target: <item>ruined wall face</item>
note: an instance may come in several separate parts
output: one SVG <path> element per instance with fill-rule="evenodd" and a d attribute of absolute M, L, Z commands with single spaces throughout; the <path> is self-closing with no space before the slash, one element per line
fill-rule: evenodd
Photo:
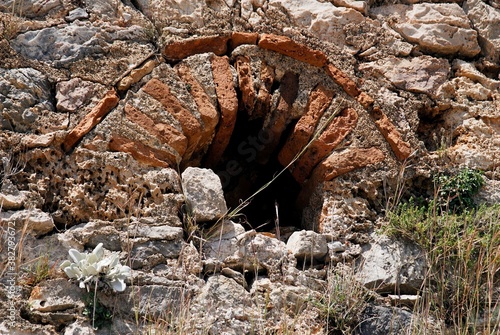
<path fill-rule="evenodd" d="M 281 226 L 296 225 L 360 246 L 402 182 L 409 195 L 430 196 L 433 174 L 444 169 L 454 169 L 464 166 L 484 170 L 488 183 L 480 198 L 491 203 L 499 202 L 497 169 L 500 163 L 500 9 L 497 2 L 476 0 L 448 3 L 415 2 L 282 0 L 242 1 L 101 1 L 84 3 L 57 0 L 46 2 L 29 1 L 0 3 L 0 152 L 2 159 L 0 201 L 4 223 L 21 214 L 32 218 L 32 249 L 25 257 L 36 257 L 37 236 L 67 248 L 51 254 L 61 258 L 69 246 L 92 247 L 111 234 L 121 237 L 109 240 L 108 250 L 128 251 L 123 241 L 130 223 L 177 228 L 174 248 L 167 250 L 139 235 L 133 252 L 137 268 L 150 268 L 179 256 L 182 244 L 182 214 L 184 203 L 179 173 L 191 166 L 211 168 L 219 175 L 229 207 L 235 207 L 286 166 L 284 176 L 245 214 L 254 228 L 274 219 L 275 201 L 283 208 Z M 91 223 L 96 231 L 63 235 L 68 228 Z"/>

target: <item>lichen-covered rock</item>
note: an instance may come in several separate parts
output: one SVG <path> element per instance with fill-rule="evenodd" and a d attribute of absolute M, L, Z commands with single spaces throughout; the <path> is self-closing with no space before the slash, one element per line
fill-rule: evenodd
<path fill-rule="evenodd" d="M 182 174 L 182 181 L 183 189 L 190 212 L 196 222 L 201 222 L 218 220 L 226 214 L 228 214 L 221 183 L 219 177 L 210 169 L 195 168 L 189 167 Z"/>
<path fill-rule="evenodd" d="M 359 335 L 375 335 L 394 334 L 398 333 L 400 334 L 411 331 L 411 326 L 414 321 L 413 316 L 409 311 L 400 308 L 369 305 L 363 312 L 363 320 L 359 326 Z"/>

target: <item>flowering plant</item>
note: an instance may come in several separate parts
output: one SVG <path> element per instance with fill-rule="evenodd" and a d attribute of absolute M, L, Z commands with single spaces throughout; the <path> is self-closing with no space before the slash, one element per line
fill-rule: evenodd
<path fill-rule="evenodd" d="M 81 253 L 74 249 L 69 249 L 69 255 L 74 262 L 67 260 L 62 263 L 60 267 L 70 279 L 75 279 L 79 281 L 79 286 L 88 290 L 91 283 L 97 284 L 100 279 L 115 291 L 120 292 L 124 291 L 126 287 L 124 280 L 130 276 L 130 267 L 120 265 L 118 253 L 111 253 L 108 257 L 104 257 L 104 251 L 102 247 L 103 243 L 99 243 L 91 253 Z"/>

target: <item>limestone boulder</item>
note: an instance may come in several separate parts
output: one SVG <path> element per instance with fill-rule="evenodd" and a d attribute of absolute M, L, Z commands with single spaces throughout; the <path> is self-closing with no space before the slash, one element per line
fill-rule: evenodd
<path fill-rule="evenodd" d="M 290 0 L 269 0 L 269 7 L 283 8 L 291 19 L 295 26 L 308 30 L 312 35 L 323 38 L 329 42 L 333 43 L 341 48 L 345 47 L 348 51 L 349 49 L 345 40 L 346 36 L 342 28 L 349 24 L 360 24 L 364 22 L 365 18 L 358 10 L 345 7 L 338 7 L 329 2 L 312 1 L 302 0 L 298 1 Z"/>
<path fill-rule="evenodd" d="M 447 79 L 450 72 L 450 64 L 446 59 L 427 56 L 421 56 L 408 59 L 398 58 L 393 57 L 379 60 L 375 62 L 371 62 L 360 65 L 360 70 L 367 74 L 378 75 L 382 75 L 390 81 L 397 88 L 417 93 L 423 93 L 435 96 L 438 89 Z"/>
<path fill-rule="evenodd" d="M 38 60 L 57 67 L 69 68 L 73 75 L 100 83 L 109 85 L 148 58 L 153 53 L 153 47 L 149 44 L 146 29 L 138 26 L 122 27 L 116 26 L 102 27 L 78 20 L 60 27 L 49 27 L 36 30 L 31 30 L 17 35 L 11 44 L 12 48 L 28 59 Z M 106 61 L 99 66 L 92 66 L 85 59 L 89 57 L 101 57 L 105 55 Z M 55 43 L 60 48 L 52 48 Z"/>
<path fill-rule="evenodd" d="M 75 284 L 70 282 L 67 279 L 61 278 L 45 281 L 34 288 L 28 300 L 30 308 L 27 317 L 30 321 L 36 323 L 40 322 L 60 327 L 71 323 L 77 319 L 77 315 L 82 312 L 85 306 L 82 296 L 84 291 Z"/>
<path fill-rule="evenodd" d="M 489 3 L 478 0 L 469 0 L 464 3 L 464 8 L 468 18 L 472 23 L 479 36 L 478 37 L 479 44 L 481 45 L 482 52 L 487 59 L 496 63 L 500 60 L 500 34 L 498 33 L 500 29 L 500 9 L 498 5 L 494 7 L 495 2 L 491 2 Z"/>
<path fill-rule="evenodd" d="M 55 16 L 61 16 L 64 12 L 64 6 L 63 1 L 59 0 L 50 0 L 42 2 L 38 0 L 34 0 L 24 1 L 20 3 L 15 0 L 5 0 L 0 5 L 0 12 L 11 12 L 30 18 L 37 18 L 44 17 L 51 14 Z"/>
<path fill-rule="evenodd" d="M 312 231 L 301 230 L 293 233 L 289 238 L 287 242 L 287 249 L 300 261 L 322 260 L 328 252 L 328 245 L 325 236 Z"/>
<path fill-rule="evenodd" d="M 193 322 L 185 325 L 189 333 L 201 333 L 206 332 L 214 334 L 240 334 L 250 333 L 252 329 L 252 320 L 256 320 L 258 316 L 253 308 L 253 301 L 251 295 L 240 285 L 234 279 L 221 275 L 215 275 L 208 278 L 207 282 L 191 303 L 190 311 Z M 207 307 L 213 312 L 215 313 L 207 313 Z"/>
<path fill-rule="evenodd" d="M 458 4 L 454 3 L 435 4 L 433 3 L 420 3 L 422 4 L 404 5 L 390 5 L 373 8 L 371 14 L 383 20 L 389 18 L 398 22 L 392 24 L 392 28 L 400 34 L 405 39 L 410 42 L 418 44 L 422 51 L 444 55 L 452 55 L 456 54 L 468 57 L 473 57 L 481 52 L 478 42 L 478 34 L 471 26 L 467 17 L 464 11 Z"/>
<path fill-rule="evenodd" d="M 400 241 L 388 238 L 382 235 L 372 235 L 373 239 L 370 243 L 363 247 L 363 251 L 357 261 L 359 267 L 356 273 L 357 279 L 367 287 L 381 293 L 414 294 L 419 291 L 425 276 L 426 266 L 426 262 L 424 252 L 416 245 L 408 241 Z"/>
<path fill-rule="evenodd" d="M 228 212 L 220 179 L 211 169 L 196 168 L 188 167 L 182 174 L 182 185 L 186 200 L 194 219 L 199 222 L 218 220 Z"/>
<path fill-rule="evenodd" d="M 0 212 L 0 217 L 2 221 L 6 222 L 15 226 L 17 231 L 25 230 L 26 232 L 31 234 L 37 237 L 44 235 L 52 231 L 55 227 L 53 219 L 49 214 L 44 212 L 39 209 L 35 209 L 31 210 L 9 211 L 4 212 Z"/>
<path fill-rule="evenodd" d="M 50 84 L 46 76 L 39 71 L 31 68 L 5 69 L 0 68 L 0 111 L 0 125 L 3 129 L 21 132 L 26 132 L 34 129 L 40 126 L 40 119 L 43 113 L 55 110 L 52 101 Z M 61 118 L 61 125 L 57 127 L 53 125 L 53 129 L 61 129 L 65 123 Z"/>

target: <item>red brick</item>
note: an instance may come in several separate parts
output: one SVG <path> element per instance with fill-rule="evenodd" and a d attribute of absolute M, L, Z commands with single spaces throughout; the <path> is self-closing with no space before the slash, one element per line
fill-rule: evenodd
<path fill-rule="evenodd" d="M 278 160 L 283 166 L 287 166 L 293 159 L 307 144 L 313 135 L 315 129 L 321 117 L 332 101 L 334 93 L 321 86 L 317 86 L 311 93 L 305 110 L 305 114 L 299 119 L 294 128 L 292 133 L 289 137 L 278 155 Z"/>
<path fill-rule="evenodd" d="M 256 97 L 256 93 L 254 87 L 253 79 L 252 75 L 252 71 L 249 58 L 245 56 L 236 56 L 236 68 L 238 75 L 239 84 L 239 88 L 241 92 L 241 107 L 246 111 L 248 115 L 252 115 L 255 103 Z"/>
<path fill-rule="evenodd" d="M 292 172 L 293 175 L 297 182 L 302 183 L 310 176 L 311 172 L 319 162 L 329 155 L 356 126 L 358 119 L 358 115 L 354 109 L 350 108 L 345 108 L 338 116 L 334 118 L 317 139 L 310 146 L 296 164 Z"/>
<path fill-rule="evenodd" d="M 271 50 L 309 64 L 318 67 L 323 67 L 327 63 L 327 59 L 324 53 L 320 51 L 311 49 L 305 45 L 298 43 L 287 37 L 271 34 L 262 34 L 258 43 L 258 46 L 263 49 Z"/>
<path fill-rule="evenodd" d="M 121 151 L 130 154 L 133 158 L 142 163 L 150 166 L 161 167 L 168 167 L 176 160 L 174 155 L 168 152 L 152 148 L 143 144 L 143 143 L 121 136 L 117 134 L 113 134 L 109 143 L 109 149 L 113 151 Z"/>
<path fill-rule="evenodd" d="M 166 45 L 163 50 L 163 55 L 169 60 L 181 60 L 189 56 L 202 53 L 211 52 L 217 55 L 224 55 L 227 51 L 227 44 L 229 40 L 229 36 L 207 36 L 172 42 Z"/>
<path fill-rule="evenodd" d="M 231 37 L 229 44 L 230 50 L 234 50 L 237 47 L 241 45 L 246 44 L 256 45 L 259 35 L 258 33 L 238 32 L 232 32 Z"/>
<path fill-rule="evenodd" d="M 327 64 L 324 69 L 329 76 L 333 79 L 335 83 L 342 87 L 345 92 L 352 97 L 356 98 L 361 92 L 361 91 L 353 80 L 352 80 L 343 72 L 332 64 Z"/>
<path fill-rule="evenodd" d="M 188 140 L 188 146 L 183 158 L 187 160 L 189 159 L 196 148 L 202 135 L 202 127 L 199 122 L 190 112 L 190 111 L 183 107 L 179 100 L 171 93 L 170 89 L 166 84 L 155 78 L 153 78 L 142 87 L 142 90 L 161 103 L 164 107 L 174 118 L 178 120 L 181 125 L 184 134 Z"/>
<path fill-rule="evenodd" d="M 210 167 L 216 165 L 219 161 L 227 146 L 235 126 L 238 108 L 238 100 L 233 81 L 229 61 L 227 57 L 214 57 L 212 60 L 212 69 L 218 102 L 219 102 L 221 118 L 219 125 L 212 143 L 208 151 L 205 164 Z"/>
<path fill-rule="evenodd" d="M 91 130 L 115 107 L 116 107 L 119 101 L 119 98 L 115 91 L 116 90 L 109 90 L 106 94 L 92 110 L 80 121 L 78 125 L 69 132 L 65 138 L 63 145 L 64 150 L 67 152 L 74 148 L 77 142 L 78 142 Z"/>
<path fill-rule="evenodd" d="M 209 97 L 206 93 L 201 84 L 193 76 L 190 68 L 185 63 L 179 63 L 175 68 L 180 78 L 190 87 L 189 92 L 192 95 L 204 126 L 203 133 L 199 142 L 198 146 L 201 151 L 206 151 L 206 150 L 211 142 L 218 122 L 219 122 L 219 115 L 215 107 L 211 102 Z"/>
<path fill-rule="evenodd" d="M 124 108 L 125 114 L 128 119 L 141 127 L 161 142 L 168 145 L 178 153 L 180 158 L 183 156 L 187 148 L 187 138 L 178 130 L 173 126 L 154 120 L 134 107 L 128 104 L 126 104 Z"/>
<path fill-rule="evenodd" d="M 384 113 L 377 107 L 372 110 L 372 116 L 375 120 L 375 123 L 381 133 L 389 144 L 397 159 L 402 161 L 409 157 L 411 153 L 411 145 L 403 140 L 401 135 L 394 125 Z"/>

